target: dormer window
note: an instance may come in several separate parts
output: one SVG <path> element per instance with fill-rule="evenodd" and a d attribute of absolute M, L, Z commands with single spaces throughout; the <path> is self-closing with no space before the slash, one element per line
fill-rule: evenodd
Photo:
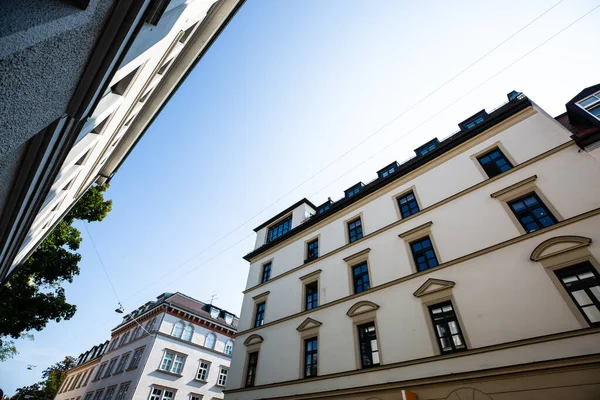
<path fill-rule="evenodd" d="M 268 229 L 268 242 L 270 242 L 290 231 L 292 227 L 292 214 L 285 218 Z"/>
<path fill-rule="evenodd" d="M 345 197 L 348 198 L 352 197 L 359 193 L 362 188 L 365 185 L 361 182 L 358 183 L 345 191 Z"/>
<path fill-rule="evenodd" d="M 220 310 L 214 307 L 211 307 L 210 312 L 211 317 L 214 319 L 218 319 L 220 312 Z"/>
<path fill-rule="evenodd" d="M 419 156 L 423 156 L 427 154 L 437 148 L 440 142 L 437 138 L 434 138 L 434 139 L 428 142 L 415 150 L 416 155 Z"/>
<path fill-rule="evenodd" d="M 471 129 L 484 122 L 488 115 L 488 113 L 484 110 L 482 110 L 470 117 L 464 121 L 458 124 L 460 129 L 463 131 Z"/>
<path fill-rule="evenodd" d="M 582 108 L 600 120 L 600 92 L 598 92 L 576 103 Z"/>
<path fill-rule="evenodd" d="M 377 173 L 379 178 L 385 178 L 391 175 L 397 171 L 399 167 L 399 165 L 395 160 L 393 163 L 385 167 L 379 171 Z"/>
<path fill-rule="evenodd" d="M 332 203 L 331 199 L 328 199 L 327 202 L 326 202 L 318 207 L 318 214 L 324 213 L 325 212 L 330 209 L 331 206 L 333 202 Z"/>
<path fill-rule="evenodd" d="M 226 313 L 224 318 L 226 323 L 230 325 L 232 325 L 233 321 L 233 315 Z"/>

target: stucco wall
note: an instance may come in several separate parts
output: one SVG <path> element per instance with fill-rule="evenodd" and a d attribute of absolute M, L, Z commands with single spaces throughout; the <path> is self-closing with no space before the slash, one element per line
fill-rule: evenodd
<path fill-rule="evenodd" d="M 406 243 L 398 235 L 431 221 L 431 233 L 440 262 L 447 262 L 520 236 L 519 229 L 499 200 L 489 195 L 536 174 L 535 184 L 563 220 L 600 208 L 600 185 L 594 184 L 600 175 L 600 165 L 588 153 L 580 153 L 575 145 L 568 146 L 548 156 L 489 182 L 457 198 L 400 223 L 395 201 L 397 195 L 414 186 L 421 210 L 486 180 L 471 156 L 499 142 L 518 165 L 570 141 L 568 132 L 544 112 L 538 112 L 511 126 L 511 121 L 460 146 L 442 163 L 432 168 L 425 167 L 374 194 L 339 214 L 252 261 L 248 281 L 249 287 L 257 285 L 262 261 L 273 258 L 272 281 L 246 292 L 241 313 L 239 343 L 255 332 L 264 339 L 260 347 L 256 385 L 300 379 L 302 339 L 296 329 L 307 317 L 319 321 L 319 375 L 355 370 L 357 366 L 353 320 L 345 314 L 354 303 L 364 300 L 372 301 L 381 307 L 375 312 L 382 364 L 387 364 L 433 356 L 437 353 L 422 302 L 412 294 L 430 277 L 455 282 L 451 295 L 472 349 L 579 329 L 582 325 L 541 264 L 530 261 L 530 254 L 543 240 L 562 235 L 577 235 L 591 238 L 590 253 L 600 259 L 600 215 L 596 215 L 511 244 L 452 265 L 350 298 L 352 293 L 348 263 L 344 258 L 368 248 L 369 277 L 373 288 L 413 273 Z M 314 385 L 298 384 L 299 393 L 381 383 L 395 380 L 447 374 L 458 372 L 551 358 L 563 351 L 565 357 L 585 354 L 600 344 L 597 337 L 575 340 L 585 344 L 570 344 L 550 352 L 541 345 L 519 351 L 466 357 L 446 363 L 423 363 L 389 374 L 382 372 L 321 380 Z M 252 327 L 256 295 L 268 291 L 265 324 L 302 312 L 302 282 L 299 278 L 319 269 L 320 306 L 342 299 L 339 303 L 312 311 L 250 332 L 243 332 Z M 388 226 L 378 234 L 346 247 L 345 221 L 360 213 L 366 235 Z M 337 252 L 278 279 L 274 278 L 303 264 L 305 240 L 318 234 L 320 238 L 320 255 Z M 235 350 L 228 389 L 241 387 L 247 350 L 243 345 Z M 294 394 L 296 383 L 276 388 L 232 394 L 231 399 L 247 399 Z"/>

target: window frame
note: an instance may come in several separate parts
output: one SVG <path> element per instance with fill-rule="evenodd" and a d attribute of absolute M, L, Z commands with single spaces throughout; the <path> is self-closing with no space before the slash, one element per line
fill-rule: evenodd
<path fill-rule="evenodd" d="M 357 365 L 358 369 L 368 369 L 382 365 L 383 363 L 381 356 L 382 351 L 381 350 L 380 342 L 378 333 L 379 331 L 375 318 L 370 318 L 366 320 L 355 320 L 354 326 L 356 346 L 357 361 Z M 363 343 L 360 336 L 361 328 L 366 326 L 371 325 L 374 327 L 375 335 L 374 341 L 375 339 L 377 346 L 377 351 L 378 363 L 373 363 L 373 354 L 374 352 L 371 346 L 372 339 L 370 339 L 368 345 L 371 350 L 370 356 L 371 360 L 371 365 L 366 366 L 363 362 L 363 356 L 361 344 Z"/>
<path fill-rule="evenodd" d="M 313 310 L 319 307 L 319 279 L 315 279 L 308 282 L 303 283 L 304 287 L 303 293 L 304 301 L 303 311 Z M 309 293 L 309 288 L 314 289 L 313 293 Z M 309 301 L 309 296 L 311 297 Z"/>
<path fill-rule="evenodd" d="M 204 344 L 203 345 L 205 348 L 214 349 L 216 345 L 217 339 L 216 333 L 210 332 L 205 336 Z M 209 336 L 213 338 L 212 345 L 210 346 L 207 345 Z"/>
<path fill-rule="evenodd" d="M 124 400 L 126 395 L 129 390 L 131 383 L 131 381 L 127 382 L 124 382 L 120 384 L 117 391 L 116 390 L 116 395 L 115 400 Z M 121 391 L 124 389 L 124 392 Z"/>
<path fill-rule="evenodd" d="M 577 106 L 582 109 L 593 117 L 600 120 L 600 116 L 597 116 L 591 113 L 591 110 L 600 107 L 600 91 L 597 92 L 592 94 L 576 102 Z M 585 106 L 581 104 L 583 102 L 587 100 L 592 98 L 592 97 L 597 99 L 595 101 Z"/>
<path fill-rule="evenodd" d="M 228 376 L 229 368 L 228 368 L 224 366 L 220 366 L 219 368 L 219 372 L 217 376 L 217 381 L 216 386 L 224 388 L 226 385 Z M 224 377 L 223 382 L 224 383 L 221 383 L 222 377 Z M 225 372 L 225 374 L 222 373 Z"/>
<path fill-rule="evenodd" d="M 366 236 L 365 229 L 364 221 L 362 212 L 344 221 L 345 233 L 346 239 L 346 243 L 349 244 L 355 243 L 359 241 Z M 351 238 L 351 233 L 352 231 L 349 224 L 354 223 L 357 221 L 360 221 L 361 236 L 352 241 Z M 358 228 L 351 228 L 356 229 Z"/>
<path fill-rule="evenodd" d="M 179 376 L 181 376 L 184 368 L 187 357 L 187 354 L 181 353 L 174 350 L 169 349 L 165 349 L 157 370 L 161 372 Z M 163 365 L 168 354 L 172 354 L 173 358 L 170 360 L 170 364 L 168 369 L 164 369 Z M 180 368 L 179 372 L 174 372 L 175 366 L 180 362 L 176 359 L 181 356 L 182 360 L 180 363 Z"/>
<path fill-rule="evenodd" d="M 363 260 L 350 266 L 351 281 L 352 289 L 352 294 L 356 294 L 363 293 L 369 290 L 373 287 L 371 278 L 370 273 L 368 260 Z M 360 267 L 361 271 L 360 279 L 362 280 L 366 275 L 368 281 L 367 284 L 368 288 L 364 288 L 360 291 L 358 291 L 357 276 L 355 273 L 355 269 Z M 363 272 L 363 267 L 367 271 Z M 366 285 L 363 281 L 363 287 Z"/>
<path fill-rule="evenodd" d="M 425 271 L 436 268 L 444 263 L 436 244 L 432 229 L 433 221 L 429 221 L 425 223 L 402 233 L 397 236 L 404 241 L 406 249 L 406 254 L 409 264 L 411 267 L 412 273 L 419 273 L 414 255 L 413 253 L 411 244 L 428 236 L 438 264 L 436 267 L 426 269 Z"/>
<path fill-rule="evenodd" d="M 515 166 L 508 156 L 498 147 L 495 147 L 475 157 L 476 161 L 478 162 L 487 178 L 487 179 L 491 179 L 504 174 L 514 168 Z M 500 154 L 500 158 L 505 160 L 509 168 L 505 171 L 501 171 L 500 168 L 492 158 L 491 160 L 491 156 L 493 152 L 497 152 Z M 490 162 L 483 165 L 482 159 L 486 157 L 490 157 Z"/>
<path fill-rule="evenodd" d="M 553 271 L 574 305 L 590 327 L 600 327 L 600 321 L 592 322 L 584 311 L 582 306 L 579 303 L 573 294 L 573 292 L 583 290 L 584 292 L 592 302 L 593 307 L 594 305 L 600 312 L 600 298 L 592 293 L 590 287 L 592 286 L 578 285 L 582 287 L 576 290 L 568 288 L 563 280 L 561 275 L 566 275 L 567 271 L 575 269 L 586 270 L 594 275 L 596 280 L 594 287 L 600 286 L 600 274 L 593 264 L 588 260 L 568 266 Z M 570 272 L 570 275 L 579 275 L 582 273 Z"/>
<path fill-rule="evenodd" d="M 231 356 L 233 351 L 234 343 L 232 340 L 228 340 L 225 342 L 224 351 L 223 349 L 224 354 Z M 229 346 L 231 350 L 228 352 L 227 350 Z"/>
<path fill-rule="evenodd" d="M 399 220 L 404 220 L 412 217 L 418 214 L 422 211 L 421 203 L 416 191 L 416 187 L 414 185 L 399 193 L 392 196 L 394 203 L 396 212 Z M 407 216 L 404 216 L 402 210 L 400 203 L 401 199 L 411 194 L 412 192 L 413 197 L 418 209 L 417 211 Z"/>
<path fill-rule="evenodd" d="M 427 306 L 427 309 L 431 323 L 433 334 L 436 340 L 440 353 L 441 354 L 452 354 L 467 351 L 469 348 L 463 332 L 464 332 L 458 315 L 454 304 L 451 299 L 450 299 L 439 302 L 436 302 Z M 438 324 L 434 321 L 434 316 L 432 308 L 441 307 L 447 306 L 447 304 L 451 306 L 454 317 L 455 322 L 458 329 L 458 333 L 454 334 L 450 333 L 449 339 L 450 338 L 455 335 L 459 335 L 463 343 L 464 348 L 456 348 L 453 340 L 450 340 L 451 350 L 446 351 L 442 348 L 441 339 L 437 332 L 438 332 L 437 327 Z M 448 323 L 445 318 L 445 323 L 448 328 L 448 331 L 450 331 Z"/>
<path fill-rule="evenodd" d="M 291 213 L 282 217 L 277 221 L 272 224 L 267 228 L 266 235 L 266 243 L 270 243 L 285 235 L 287 233 L 293 229 L 293 214 Z M 279 229 L 280 225 L 282 227 L 281 234 L 276 235 L 278 236 L 271 237 L 271 230 Z M 287 231 L 285 229 L 285 224 L 288 223 L 289 227 Z"/>
<path fill-rule="evenodd" d="M 264 324 L 266 309 L 266 299 L 261 299 L 261 300 L 255 303 L 255 306 L 253 322 L 253 328 L 257 328 L 263 326 Z M 260 323 L 258 323 L 258 319 L 260 315 L 261 317 Z M 261 306 L 263 306 L 261 311 L 260 308 Z"/>
<path fill-rule="evenodd" d="M 303 370 L 302 374 L 304 379 L 309 379 L 318 376 L 318 352 L 319 346 L 318 342 L 319 340 L 318 335 L 305 338 L 303 338 L 303 343 L 304 345 L 302 362 L 303 366 Z M 308 346 L 310 342 L 315 342 L 315 340 L 317 345 L 315 350 L 314 345 L 312 350 L 308 350 Z M 308 357 L 310 357 L 311 361 L 310 365 L 307 362 Z M 309 368 L 310 367 L 311 375 L 306 374 Z"/>
<path fill-rule="evenodd" d="M 270 260 L 262 264 L 261 281 L 260 283 L 264 283 L 268 282 L 271 278 L 272 266 L 272 260 Z"/>
<path fill-rule="evenodd" d="M 307 263 L 311 261 L 316 260 L 319 256 L 320 235 L 318 236 L 313 238 L 306 241 L 305 244 L 305 258 L 304 263 Z M 311 249 L 311 245 L 313 245 L 316 244 L 316 254 L 314 254 L 315 246 Z M 310 253 L 312 252 L 313 254 Z"/>
<path fill-rule="evenodd" d="M 199 362 L 197 370 L 195 375 L 194 380 L 202 382 L 207 382 L 210 370 L 211 364 L 212 364 L 209 360 L 200 359 Z M 199 378 L 199 377 L 201 370 L 203 371 L 205 376 L 204 379 Z M 204 370 L 202 367 L 203 364 L 207 366 Z"/>
<path fill-rule="evenodd" d="M 427 235 L 413 240 L 408 243 L 410 249 L 416 272 L 422 272 L 433 269 L 439 267 L 440 263 L 432 239 L 430 235 Z M 420 270 L 419 268 L 420 264 L 418 261 L 419 256 L 423 255 L 426 259 L 427 268 Z M 422 244 L 426 239 L 430 245 L 430 250 L 427 250 L 422 246 Z M 430 266 L 428 260 L 435 259 L 436 265 Z M 414 246 L 418 243 L 423 248 L 420 250 L 415 250 Z M 433 251 L 433 258 L 429 258 L 427 255 L 428 251 Z"/>
<path fill-rule="evenodd" d="M 131 350 L 130 352 L 123 353 L 120 358 L 115 371 L 114 374 L 116 374 L 124 372 L 127 362 L 132 354 Z"/>
<path fill-rule="evenodd" d="M 133 354 L 127 370 L 131 370 L 139 368 L 139 364 L 144 353 L 146 345 L 133 350 Z M 136 358 L 136 354 L 139 354 L 139 357 Z"/>
<path fill-rule="evenodd" d="M 244 388 L 254 387 L 256 383 L 256 379 L 258 368 L 259 351 L 255 350 L 247 353 L 245 370 L 244 373 Z M 251 368 L 253 366 L 253 371 L 252 375 L 250 374 Z M 252 377 L 250 384 L 249 381 L 249 377 Z M 254 359 L 254 362 L 251 361 Z"/>
<path fill-rule="evenodd" d="M 511 200 L 507 201 L 507 205 L 517 221 L 518 221 L 522 228 L 525 233 L 530 233 L 535 232 L 554 225 L 560 221 L 555 217 L 550 208 L 549 208 L 535 191 L 531 192 L 523 195 Z M 537 208 L 541 207 L 547 212 L 547 216 L 554 222 L 547 226 L 543 226 L 540 219 L 536 216 L 535 216 L 531 210 L 533 207 L 526 206 L 525 210 L 518 212 L 512 207 L 514 203 L 518 202 L 530 197 L 534 197 L 539 204 L 535 207 Z M 527 213 L 534 221 L 533 222 L 538 225 L 538 229 L 532 230 L 528 230 L 527 225 L 522 221 L 521 216 L 523 213 Z"/>

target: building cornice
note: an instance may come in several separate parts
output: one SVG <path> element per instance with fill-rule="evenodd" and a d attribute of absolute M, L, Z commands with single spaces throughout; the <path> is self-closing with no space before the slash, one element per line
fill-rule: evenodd
<path fill-rule="evenodd" d="M 349 198 L 340 200 L 337 204 L 332 205 L 331 209 L 321 214 L 317 214 L 292 230 L 271 242 L 265 244 L 242 257 L 247 261 L 252 262 L 257 257 L 262 255 L 270 249 L 295 237 L 300 233 L 311 227 L 340 213 L 364 198 L 397 181 L 426 165 L 434 162 L 463 144 L 510 119 L 528 108 L 533 109 L 533 103 L 526 97 L 518 100 L 511 101 L 488 115 L 487 119 L 479 125 L 471 129 L 459 132 L 453 136 L 441 142 L 438 147 L 426 155 L 409 160 L 400 166 L 395 174 L 391 175 L 386 179 L 375 181 L 371 186 L 367 185 L 357 194 Z"/>
<path fill-rule="evenodd" d="M 217 331 L 222 334 L 231 337 L 235 336 L 236 330 L 226 326 L 214 321 L 198 315 L 182 307 L 167 303 L 168 307 L 167 312 L 169 314 L 196 324 L 204 327 L 211 330 Z"/>
<path fill-rule="evenodd" d="M 310 379 L 298 379 L 285 381 L 245 388 L 225 390 L 224 394 L 239 393 L 283 386 L 306 384 L 311 385 L 316 381 L 371 373 L 372 372 L 428 363 L 438 361 L 466 357 L 479 354 L 543 343 L 571 338 L 600 334 L 600 328 L 585 328 L 540 336 L 471 349 L 461 352 L 431 356 L 386 364 L 366 369 L 351 370 L 317 376 Z M 507 367 L 487 369 L 481 369 L 477 371 L 406 381 L 395 382 L 404 387 L 415 385 L 415 381 L 422 381 L 429 385 L 434 381 L 443 382 L 458 379 L 461 375 L 465 376 L 471 374 L 475 377 L 488 376 L 498 376 L 498 370 L 506 369 L 515 373 L 515 369 L 524 368 L 531 370 L 540 370 L 539 365 L 550 365 L 554 367 L 563 363 L 567 365 L 575 365 L 568 359 L 546 361 L 530 363 Z M 574 364 L 584 364 L 592 362 L 600 364 L 600 352 L 592 355 L 573 357 L 572 360 L 579 360 Z M 361 391 L 367 387 L 356 388 Z M 294 396 L 295 400 L 303 397 Z M 374 389 L 371 384 L 368 389 Z M 305 396 L 309 396 L 315 393 L 310 393 Z M 335 394 L 339 395 L 339 389 Z"/>
<path fill-rule="evenodd" d="M 305 268 L 309 267 L 353 246 L 357 246 L 367 240 L 385 232 L 390 229 L 408 222 L 443 205 L 488 185 L 528 166 L 568 148 L 576 144 L 572 141 L 568 141 L 528 160 L 515 166 L 510 170 L 492 178 L 487 179 L 437 202 L 408 217 L 397 220 L 371 233 L 367 234 L 362 238 L 333 250 L 320 256 L 314 260 L 300 265 L 294 268 L 273 277 L 268 281 L 249 288 L 243 291 L 243 295 L 266 286 L 279 279 Z"/>
<path fill-rule="evenodd" d="M 157 337 L 159 336 L 168 339 L 197 348 L 201 350 L 219 355 L 224 357 L 231 360 L 231 355 L 209 348 L 193 342 L 184 340 L 180 338 L 177 338 L 163 332 L 157 331 L 156 333 Z"/>
<path fill-rule="evenodd" d="M 256 332 L 292 319 L 310 314 L 335 305 L 363 297 L 373 292 L 385 289 L 416 278 L 433 273 L 440 270 L 486 254 L 529 239 L 543 234 L 595 216 L 600 215 L 600 207 L 581 214 L 574 216 L 542 229 L 520 235 L 499 243 L 456 258 L 440 264 L 436 267 L 404 276 L 370 288 L 370 289 L 357 294 L 349 295 L 323 304 L 316 308 L 300 312 L 266 323 L 259 327 L 251 328 L 237 333 L 236 338 L 252 332 Z"/>

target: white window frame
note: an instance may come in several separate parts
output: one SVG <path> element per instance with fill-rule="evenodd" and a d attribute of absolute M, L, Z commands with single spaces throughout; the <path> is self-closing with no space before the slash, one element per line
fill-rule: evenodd
<path fill-rule="evenodd" d="M 214 349 L 216 344 L 217 338 L 215 334 L 211 332 L 210 332 L 206 335 L 204 343 L 204 347 L 212 349 Z M 211 337 L 212 335 L 213 341 L 211 346 L 208 345 L 209 336 L 210 337 Z"/>
<path fill-rule="evenodd" d="M 219 372 L 217 382 L 217 386 L 225 387 L 226 385 L 228 374 L 228 368 L 221 366 L 219 370 Z"/>
<path fill-rule="evenodd" d="M 186 356 L 185 354 L 179 353 L 172 350 L 165 350 L 158 369 L 161 371 L 178 375 L 181 375 L 185 364 Z M 168 368 L 165 368 L 165 360 L 170 361 L 166 359 L 168 355 L 172 355 L 172 358 L 169 363 Z M 179 366 L 178 371 L 176 371 L 176 366 Z M 179 357 L 182 360 L 178 360 Z"/>
<path fill-rule="evenodd" d="M 149 400 L 174 400 L 177 391 L 176 389 L 160 386 L 150 386 Z M 172 394 L 169 397 L 165 396 L 166 392 L 170 392 Z M 155 394 L 154 391 L 159 391 L 160 393 L 159 394 Z"/>
<path fill-rule="evenodd" d="M 191 324 L 187 324 L 184 328 L 182 332 L 181 339 L 187 341 L 191 341 L 192 338 L 194 333 L 194 329 L 192 325 Z M 188 337 L 186 332 L 189 332 L 189 337 Z"/>
<path fill-rule="evenodd" d="M 211 364 L 209 361 L 200 359 L 199 364 L 196 374 L 195 379 L 199 381 L 205 382 L 208 380 Z M 204 379 L 201 379 L 199 376 L 202 369 L 204 372 Z M 206 368 L 202 368 L 203 363 L 205 366 L 206 364 Z"/>
<path fill-rule="evenodd" d="M 227 355 L 232 355 L 233 348 L 234 344 L 233 341 L 229 340 L 228 340 L 225 345 L 224 349 L 224 353 Z"/>
<path fill-rule="evenodd" d="M 600 91 L 597 92 L 588 96 L 583 99 L 580 100 L 576 103 L 578 107 L 582 108 L 583 110 L 587 112 L 595 118 L 600 119 L 594 115 L 590 112 L 590 109 L 598 107 L 600 107 Z M 585 106 L 581 105 L 581 103 L 591 98 L 596 98 L 596 101 L 593 102 Z"/>
<path fill-rule="evenodd" d="M 185 328 L 185 324 L 181 321 L 179 321 L 173 325 L 171 336 L 178 338 L 181 338 L 184 330 Z"/>

